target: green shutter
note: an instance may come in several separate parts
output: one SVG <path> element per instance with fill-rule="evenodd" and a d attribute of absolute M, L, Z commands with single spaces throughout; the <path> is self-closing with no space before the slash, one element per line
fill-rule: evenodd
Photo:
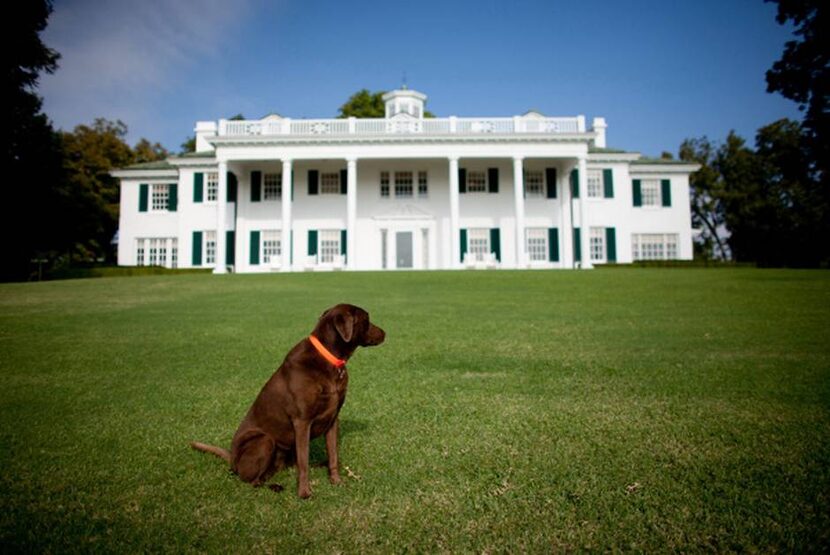
<path fill-rule="evenodd" d="M 168 211 L 174 212 L 177 211 L 178 198 L 177 191 L 177 184 L 169 184 L 168 206 L 167 207 Z"/>
<path fill-rule="evenodd" d="M 340 254 L 346 256 L 347 254 L 347 230 L 343 229 L 342 231 L 341 229 L 341 235 Z"/>
<path fill-rule="evenodd" d="M 467 189 L 466 168 L 459 168 L 458 172 L 459 192 L 462 193 L 466 193 Z"/>
<path fill-rule="evenodd" d="M 201 266 L 202 262 L 202 231 L 194 231 L 192 234 L 192 266 Z"/>
<path fill-rule="evenodd" d="M 495 255 L 497 261 L 501 261 L 500 254 L 500 228 L 490 228 L 490 244 L 491 250 Z"/>
<path fill-rule="evenodd" d="M 573 169 L 570 174 L 571 188 L 573 198 L 579 198 L 580 193 L 579 192 L 579 173 L 578 169 Z"/>
<path fill-rule="evenodd" d="M 318 235 L 317 230 L 308 230 L 308 255 L 313 256 L 317 255 L 318 239 Z"/>
<path fill-rule="evenodd" d="M 616 262 L 616 249 L 615 228 L 609 226 L 606 230 L 606 258 L 607 262 Z"/>
<path fill-rule="evenodd" d="M 553 198 L 557 198 L 557 168 L 552 167 L 550 168 L 546 168 L 545 172 L 546 176 L 546 197 L 550 199 Z"/>
<path fill-rule="evenodd" d="M 251 202 L 257 202 L 261 201 L 261 195 L 262 175 L 261 171 L 253 171 L 250 173 L 251 189 Z"/>
<path fill-rule="evenodd" d="M 642 199 L 641 180 L 635 178 L 632 183 L 633 207 L 642 207 Z"/>
<path fill-rule="evenodd" d="M 488 193 L 499 193 L 499 172 L 498 168 L 488 168 Z"/>
<path fill-rule="evenodd" d="M 258 265 L 260 262 L 260 231 L 250 231 L 250 244 L 249 248 L 250 254 L 250 259 L 249 261 L 251 265 Z"/>
<path fill-rule="evenodd" d="M 460 261 L 463 263 L 465 255 L 467 252 L 467 229 L 462 228 L 460 231 Z"/>
<path fill-rule="evenodd" d="M 662 207 L 671 207 L 671 182 L 667 179 L 661 180 L 662 198 Z"/>
<path fill-rule="evenodd" d="M 347 194 L 348 186 L 348 173 L 347 169 L 340 169 L 340 190 L 341 194 Z"/>
<path fill-rule="evenodd" d="M 229 229 L 226 233 L 226 265 L 232 266 L 235 265 L 235 231 Z"/>
<path fill-rule="evenodd" d="M 318 170 L 308 170 L 308 195 L 318 195 L 318 184 L 319 174 Z"/>
<path fill-rule="evenodd" d="M 139 212 L 148 212 L 149 185 L 148 184 L 139 184 Z"/>
<path fill-rule="evenodd" d="M 227 202 L 237 202 L 238 180 L 236 176 L 233 172 L 227 171 Z"/>
<path fill-rule="evenodd" d="M 194 174 L 193 203 L 199 203 L 203 202 L 204 194 L 204 173 L 198 172 Z"/>
<path fill-rule="evenodd" d="M 558 263 L 559 259 L 558 228 L 553 227 L 548 229 L 548 237 L 549 257 L 549 261 Z"/>
<path fill-rule="evenodd" d="M 614 198 L 613 173 L 612 169 L 603 169 L 604 198 Z"/>
<path fill-rule="evenodd" d="M 573 239 L 574 257 L 574 261 L 581 261 L 581 237 L 580 228 L 575 227 L 573 231 Z"/>

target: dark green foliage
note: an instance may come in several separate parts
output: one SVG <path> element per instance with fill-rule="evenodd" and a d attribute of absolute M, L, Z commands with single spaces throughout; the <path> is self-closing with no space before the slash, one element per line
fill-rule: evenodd
<path fill-rule="evenodd" d="M 338 118 L 356 117 L 357 118 L 385 118 L 385 107 L 382 97 L 388 91 L 378 91 L 373 93 L 366 89 L 361 89 L 349 97 L 349 98 L 339 109 Z M 424 118 L 432 118 L 436 116 L 425 109 L 424 114 Z"/>

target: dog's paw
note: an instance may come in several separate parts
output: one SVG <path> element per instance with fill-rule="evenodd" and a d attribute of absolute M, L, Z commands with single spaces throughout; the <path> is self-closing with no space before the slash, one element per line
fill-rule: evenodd
<path fill-rule="evenodd" d="M 311 489 L 309 486 L 300 486 L 298 489 L 298 497 L 302 498 L 303 499 L 307 499 L 312 496 L 310 495 L 312 494 Z"/>
<path fill-rule="evenodd" d="M 330 473 L 329 478 L 330 483 L 333 485 L 341 485 L 343 482 L 339 474 L 340 473 L 335 472 L 334 473 Z"/>

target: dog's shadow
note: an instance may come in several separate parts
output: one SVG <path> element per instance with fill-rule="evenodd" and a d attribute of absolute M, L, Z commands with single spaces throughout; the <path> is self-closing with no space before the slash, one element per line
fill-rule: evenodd
<path fill-rule="evenodd" d="M 341 419 L 340 424 L 338 438 L 338 445 L 342 444 L 344 438 L 353 435 L 357 436 L 366 431 L 369 427 L 368 421 L 356 419 Z M 309 453 L 309 461 L 311 465 L 318 466 L 327 466 L 328 458 L 325 446 L 325 437 L 321 436 L 311 441 Z"/>

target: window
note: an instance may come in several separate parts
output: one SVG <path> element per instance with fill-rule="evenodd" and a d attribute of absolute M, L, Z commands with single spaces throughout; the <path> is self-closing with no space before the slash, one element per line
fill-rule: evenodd
<path fill-rule="evenodd" d="M 218 173 L 214 172 L 206 173 L 206 200 L 215 202 L 218 197 Z"/>
<path fill-rule="evenodd" d="M 548 230 L 545 228 L 528 228 L 526 231 L 526 251 L 528 255 L 528 260 L 532 262 L 543 261 L 548 261 Z"/>
<path fill-rule="evenodd" d="M 380 191 L 381 197 L 390 197 L 389 176 L 389 172 L 384 171 L 380 173 Z"/>
<path fill-rule="evenodd" d="M 144 266 L 145 262 L 144 263 L 145 255 L 145 239 L 136 239 L 136 266 Z"/>
<path fill-rule="evenodd" d="M 216 258 L 216 231 L 205 231 L 204 236 L 205 248 L 204 246 L 205 254 L 205 265 L 211 265 L 215 264 Z"/>
<path fill-rule="evenodd" d="M 262 244 L 261 248 L 262 256 L 262 260 L 264 264 L 268 264 L 274 261 L 279 261 L 281 258 L 281 230 L 264 230 L 261 234 L 261 238 Z"/>
<path fill-rule="evenodd" d="M 428 193 L 427 175 L 427 171 L 418 171 L 418 197 L 427 197 Z"/>
<path fill-rule="evenodd" d="M 661 188 L 660 181 L 656 179 L 651 179 L 647 180 L 641 180 L 641 192 L 642 206 L 661 206 Z"/>
<path fill-rule="evenodd" d="M 178 264 L 178 251 L 176 238 L 138 238 L 136 241 L 136 266 L 161 266 L 171 268 L 176 268 Z"/>
<path fill-rule="evenodd" d="M 154 184 L 152 187 L 152 191 L 151 200 L 152 198 L 151 209 L 154 211 L 167 211 L 169 202 L 170 186 L 167 184 Z"/>
<path fill-rule="evenodd" d="M 678 234 L 632 234 L 632 255 L 634 260 L 665 260 L 676 259 L 678 256 Z"/>
<path fill-rule="evenodd" d="M 411 198 L 413 195 L 413 172 L 395 172 L 395 197 L 402 197 Z"/>
<path fill-rule="evenodd" d="M 484 261 L 489 255 L 491 251 L 490 246 L 490 230 L 486 228 L 468 229 L 468 245 L 467 252 L 477 261 Z"/>
<path fill-rule="evenodd" d="M 282 192 L 282 174 L 276 173 L 267 173 L 263 175 L 263 200 L 280 200 Z"/>
<path fill-rule="evenodd" d="M 603 198 L 603 175 L 601 170 L 587 170 L 587 196 L 590 198 Z"/>
<path fill-rule="evenodd" d="M 341 234 L 340 230 L 321 230 L 319 233 L 319 263 L 333 263 L 340 254 L 341 250 L 340 240 L 341 238 Z"/>
<path fill-rule="evenodd" d="M 340 177 L 340 172 L 324 172 L 320 174 L 320 194 L 340 194 L 341 190 Z"/>
<path fill-rule="evenodd" d="M 544 175 L 542 171 L 532 170 L 525 170 L 524 173 L 525 196 L 530 198 L 539 197 L 545 197 L 544 180 Z"/>
<path fill-rule="evenodd" d="M 604 262 L 606 258 L 605 239 L 605 228 L 601 227 L 591 227 L 590 230 L 589 242 L 590 260 L 593 262 Z"/>
<path fill-rule="evenodd" d="M 484 171 L 476 170 L 467 170 L 466 174 L 467 184 L 467 192 L 487 192 L 486 174 Z"/>

